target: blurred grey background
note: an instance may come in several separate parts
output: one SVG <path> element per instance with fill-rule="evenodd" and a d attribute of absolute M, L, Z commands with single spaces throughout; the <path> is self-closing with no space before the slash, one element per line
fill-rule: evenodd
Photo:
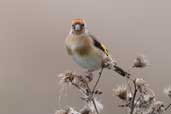
<path fill-rule="evenodd" d="M 66 70 L 72 70 L 82 72 L 84 71 L 71 61 L 71 58 L 67 56 L 64 46 L 64 40 L 70 29 L 70 20 L 74 18 L 84 18 L 87 22 L 90 31 L 100 39 L 109 49 L 112 54 L 123 68 L 127 69 L 132 63 L 135 57 L 139 54 L 145 54 L 150 61 L 151 65 L 148 69 L 132 71 L 140 77 L 143 77 L 146 81 L 150 83 L 150 86 L 156 93 L 157 98 L 164 101 L 169 102 L 168 98 L 163 93 L 163 89 L 171 83 L 171 44 L 171 0 L 0 0 L 0 114 L 53 114 L 57 108 L 59 110 L 58 102 L 59 88 L 57 74 Z M 109 71 L 105 71 L 99 86 L 104 92 L 100 99 L 104 105 L 104 111 L 101 113 L 111 114 L 113 113 L 122 114 L 125 112 L 117 107 L 120 100 L 112 96 L 112 88 L 126 81 L 115 73 Z M 62 97 L 61 107 L 68 105 L 75 107 L 77 109 L 85 104 L 79 100 L 79 94 L 74 90 L 68 90 L 68 96 Z M 167 114 L 171 113 L 169 110 Z"/>

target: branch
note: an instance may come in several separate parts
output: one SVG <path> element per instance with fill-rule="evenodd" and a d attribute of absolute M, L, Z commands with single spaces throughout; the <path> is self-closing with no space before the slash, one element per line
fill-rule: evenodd
<path fill-rule="evenodd" d="M 99 82 L 102 75 L 102 74 L 104 67 L 102 67 L 99 73 L 99 76 L 93 88 L 92 92 L 93 94 Z"/>
<path fill-rule="evenodd" d="M 165 109 L 166 112 L 171 106 L 171 102 L 170 105 L 169 103 Z"/>
<path fill-rule="evenodd" d="M 97 114 L 100 114 L 97 108 L 97 106 L 93 97 L 92 101 Z"/>
<path fill-rule="evenodd" d="M 99 76 L 95 84 L 91 93 L 92 93 L 92 98 L 93 96 L 92 101 L 97 114 L 99 114 L 99 112 L 96 105 L 94 98 L 94 94 L 97 86 L 99 82 L 102 75 L 102 74 L 104 67 L 102 67 L 99 73 Z"/>
<path fill-rule="evenodd" d="M 131 110 L 130 114 L 133 114 L 135 107 L 135 102 L 134 104 L 137 92 L 137 88 L 135 80 L 136 81 L 135 79 L 133 82 L 134 86 L 134 90 L 135 88 L 134 93 L 131 105 Z"/>

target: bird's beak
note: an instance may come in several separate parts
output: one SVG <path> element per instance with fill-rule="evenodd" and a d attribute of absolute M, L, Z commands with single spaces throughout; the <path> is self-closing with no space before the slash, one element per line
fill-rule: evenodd
<path fill-rule="evenodd" d="M 82 30 L 81 29 L 81 28 L 80 24 L 76 24 L 75 26 L 75 30 L 78 31 Z"/>

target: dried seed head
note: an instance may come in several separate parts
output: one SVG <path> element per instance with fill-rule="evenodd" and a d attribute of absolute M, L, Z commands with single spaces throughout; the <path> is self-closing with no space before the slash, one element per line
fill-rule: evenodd
<path fill-rule="evenodd" d="M 92 74 L 82 75 L 77 74 L 73 72 L 69 72 L 71 71 L 68 72 L 59 74 L 58 76 L 60 79 L 59 85 L 60 83 L 61 85 L 64 84 L 69 84 L 76 85 L 81 88 L 86 88 L 86 85 L 92 81 Z"/>
<path fill-rule="evenodd" d="M 155 101 L 155 100 L 154 96 L 152 96 L 148 94 L 146 96 L 145 94 L 143 95 L 142 96 L 138 101 L 137 103 L 137 107 L 140 111 L 144 112 L 148 112 L 148 113 L 142 113 L 145 114 L 152 114 L 150 113 L 149 112 L 151 112 L 151 108 L 153 105 Z"/>
<path fill-rule="evenodd" d="M 144 55 L 141 55 L 139 56 L 134 60 L 133 67 L 138 68 L 143 68 L 147 66 L 148 64 L 149 66 L 149 62 L 146 60 Z"/>
<path fill-rule="evenodd" d="M 58 76 L 60 79 L 60 84 L 67 83 L 67 84 L 71 83 L 74 79 L 74 73 L 69 71 L 68 72 L 59 74 Z"/>
<path fill-rule="evenodd" d="M 114 95 L 115 95 L 122 100 L 127 100 L 127 87 L 124 85 L 120 85 L 122 86 L 119 86 L 115 89 L 113 89 Z"/>
<path fill-rule="evenodd" d="M 144 96 L 144 101 L 147 102 L 153 102 L 155 99 L 155 97 L 151 95 L 147 94 L 149 95 L 144 95 L 143 98 Z"/>
<path fill-rule="evenodd" d="M 155 101 L 149 108 L 149 110 L 147 111 L 148 112 L 144 114 L 164 114 L 162 113 L 166 110 L 165 109 L 163 102 L 159 101 Z"/>
<path fill-rule="evenodd" d="M 156 101 L 156 103 L 155 101 L 152 107 L 152 109 L 159 113 L 160 114 L 164 111 L 164 103 L 160 101 Z"/>
<path fill-rule="evenodd" d="M 169 97 L 171 98 L 171 86 L 169 85 L 170 86 L 164 89 L 164 93 Z"/>
<path fill-rule="evenodd" d="M 148 86 L 148 85 L 144 79 L 140 78 L 136 78 L 135 83 L 137 87 L 137 89 L 138 89 L 140 93 L 146 93 L 151 90 L 150 89 Z"/>
<path fill-rule="evenodd" d="M 145 80 L 141 78 L 137 78 L 135 81 L 135 84 L 139 87 L 146 86 L 146 81 Z"/>
<path fill-rule="evenodd" d="M 154 101 L 153 107 L 157 109 L 161 107 L 164 107 L 164 103 L 160 101 L 156 101 L 155 103 Z"/>

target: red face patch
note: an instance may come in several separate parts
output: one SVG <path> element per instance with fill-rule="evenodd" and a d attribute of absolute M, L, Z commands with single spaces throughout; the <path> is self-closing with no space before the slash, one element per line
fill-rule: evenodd
<path fill-rule="evenodd" d="M 73 19 L 72 21 L 72 25 L 77 24 L 84 24 L 84 20 L 82 19 Z"/>

